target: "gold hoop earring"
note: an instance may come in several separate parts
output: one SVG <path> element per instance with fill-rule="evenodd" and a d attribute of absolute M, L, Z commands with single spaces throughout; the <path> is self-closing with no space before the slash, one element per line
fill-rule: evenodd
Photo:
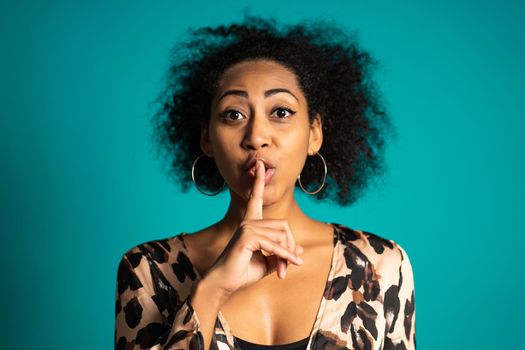
<path fill-rule="evenodd" d="M 191 170 L 192 180 L 194 184 L 198 191 L 208 196 L 214 196 L 221 192 L 224 187 L 226 183 L 225 180 L 221 188 L 217 191 L 211 194 L 207 193 L 200 189 L 195 180 L 194 169 L 195 171 L 195 166 L 198 161 L 201 157 L 205 156 L 205 154 L 203 153 L 197 157 L 193 163 Z"/>
<path fill-rule="evenodd" d="M 303 191 L 304 192 L 308 194 L 313 195 L 319 192 L 324 186 L 326 181 L 327 171 L 327 166 L 325 160 L 319 152 L 317 152 L 316 155 L 319 155 L 323 163 L 324 167 L 324 174 L 321 186 L 316 190 L 311 192 L 307 191 L 303 186 L 300 179 L 300 173 L 298 177 L 299 184 L 301 188 Z"/>

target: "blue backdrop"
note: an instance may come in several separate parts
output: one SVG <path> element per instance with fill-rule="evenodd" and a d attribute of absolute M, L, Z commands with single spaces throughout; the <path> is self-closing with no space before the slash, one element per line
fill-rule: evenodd
<path fill-rule="evenodd" d="M 525 242 L 525 215 L 524 156 L 525 47 L 524 3 L 515 1 L 464 1 L 400 2 L 326 1 L 307 4 L 303 1 L 226 2 L 124 1 L 102 2 L 32 1 L 1 1 L 0 14 L 0 106 L 1 197 L 2 349 L 111 349 L 113 340 L 116 270 L 122 252 L 146 240 L 171 236 L 181 231 L 195 231 L 222 217 L 229 197 L 225 194 L 211 200 L 194 190 L 182 195 L 163 173 L 161 161 L 155 157 L 149 122 L 167 65 L 169 49 L 189 28 L 240 20 L 246 5 L 254 15 L 272 16 L 280 21 L 292 23 L 305 18 L 328 16 L 350 30 L 357 29 L 362 43 L 381 63 L 376 75 L 399 135 L 386 151 L 389 171 L 379 186 L 371 187 L 365 196 L 349 209 L 317 204 L 300 194 L 300 203 L 312 217 L 370 231 L 399 242 L 410 256 L 415 276 L 418 348 L 425 349 L 480 349 L 521 347 L 521 321 L 525 310 L 519 298 L 525 294 L 521 248 Z M 210 215 L 204 218 L 198 214 L 204 206 L 210 208 Z"/>

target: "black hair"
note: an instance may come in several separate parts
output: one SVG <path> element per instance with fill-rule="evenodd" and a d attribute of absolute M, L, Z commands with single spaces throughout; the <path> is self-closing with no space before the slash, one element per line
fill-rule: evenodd
<path fill-rule="evenodd" d="M 222 73 L 233 64 L 252 59 L 271 59 L 290 69 L 296 76 L 308 104 L 308 115 L 311 123 L 318 112 L 322 119 L 323 143 L 319 151 L 326 160 L 328 171 L 325 187 L 313 197 L 319 200 L 327 198 L 341 205 L 350 205 L 361 196 L 373 177 L 382 174 L 386 168 L 384 161 L 384 149 L 387 132 L 394 137 L 395 132 L 372 77 L 372 70 L 378 63 L 368 52 L 361 49 L 355 34 L 349 34 L 331 22 L 324 20 L 311 20 L 292 25 L 278 25 L 274 19 L 265 19 L 245 14 L 244 22 L 189 30 L 190 38 L 173 47 L 165 88 L 157 100 L 161 105 L 152 122 L 154 129 L 154 139 L 160 153 L 164 153 L 169 162 L 168 174 L 179 182 L 184 193 L 192 185 L 191 169 L 193 162 L 202 152 L 200 145 L 200 128 L 208 125 L 212 98 Z M 207 162 L 199 162 L 200 175 L 195 178 L 200 188 L 212 192 L 220 188 L 224 182 L 212 160 Z M 319 186 L 324 170 L 319 165 L 322 160 L 308 158 L 301 173 L 301 183 L 311 191 Z"/>

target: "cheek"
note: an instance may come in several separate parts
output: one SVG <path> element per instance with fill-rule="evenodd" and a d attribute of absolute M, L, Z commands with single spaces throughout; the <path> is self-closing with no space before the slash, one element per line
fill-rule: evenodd
<path fill-rule="evenodd" d="M 297 177 L 300 173 L 304 165 L 307 156 L 308 146 L 308 138 L 302 134 L 298 133 L 291 138 L 289 134 L 280 145 L 279 147 L 281 155 L 281 165 L 283 169 L 289 177 L 293 178 Z"/>
<path fill-rule="evenodd" d="M 225 177 L 231 176 L 232 168 L 238 161 L 235 156 L 238 151 L 234 140 L 230 137 L 221 134 L 217 135 L 210 135 L 212 145 L 214 152 L 214 157 L 217 165 L 221 174 Z"/>

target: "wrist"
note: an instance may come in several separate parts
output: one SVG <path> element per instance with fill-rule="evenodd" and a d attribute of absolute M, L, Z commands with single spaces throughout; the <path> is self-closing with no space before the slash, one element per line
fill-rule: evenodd
<path fill-rule="evenodd" d="M 192 299 L 197 295 L 202 296 L 209 303 L 213 303 L 215 308 L 219 309 L 229 298 L 232 294 L 222 289 L 224 288 L 219 287 L 212 275 L 206 275 L 194 286 L 194 290 L 192 292 Z"/>

